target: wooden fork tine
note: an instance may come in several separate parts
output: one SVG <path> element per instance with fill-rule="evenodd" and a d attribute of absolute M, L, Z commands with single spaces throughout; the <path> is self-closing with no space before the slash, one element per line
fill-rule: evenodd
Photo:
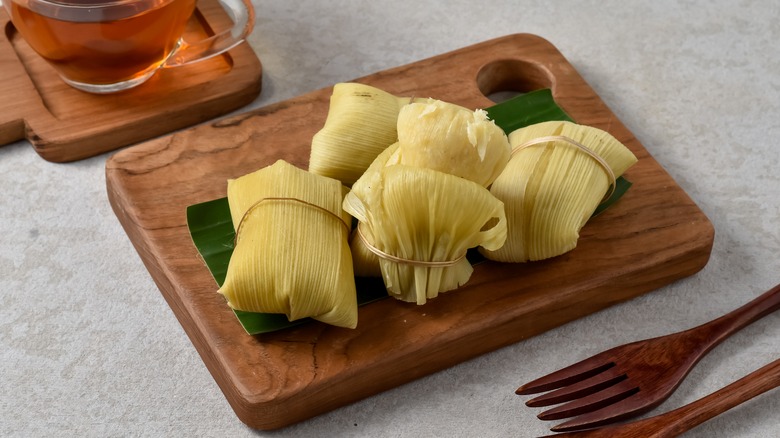
<path fill-rule="evenodd" d="M 542 420 L 555 420 L 577 416 L 583 414 L 609 406 L 634 394 L 639 390 L 637 386 L 629 380 L 624 380 L 604 390 L 567 403 L 541 413 L 537 417 Z"/>
<path fill-rule="evenodd" d="M 626 375 L 619 370 L 618 367 L 612 367 L 591 377 L 531 399 L 526 402 L 526 405 L 530 407 L 542 407 L 567 402 L 576 399 L 581 398 L 605 389 L 621 381 L 626 379 Z"/>
<path fill-rule="evenodd" d="M 610 351 L 606 351 L 596 355 L 529 382 L 521 386 L 516 390 L 516 394 L 521 395 L 532 394 L 557 389 L 580 381 L 586 379 L 602 372 L 614 366 L 614 364 L 609 358 L 605 358 Z"/>
<path fill-rule="evenodd" d="M 555 432 L 565 432 L 598 427 L 617 422 L 623 419 L 636 416 L 649 411 L 661 403 L 646 404 L 646 400 L 636 394 L 634 394 L 616 403 L 594 411 L 583 414 L 550 428 Z"/>

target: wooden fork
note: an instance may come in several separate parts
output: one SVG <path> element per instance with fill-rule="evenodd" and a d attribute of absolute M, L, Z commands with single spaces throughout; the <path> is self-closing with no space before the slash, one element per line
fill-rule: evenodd
<path fill-rule="evenodd" d="M 713 348 L 733 333 L 780 308 L 780 284 L 749 303 L 719 318 L 694 328 L 660 337 L 635 342 L 616 347 L 523 385 L 515 392 L 520 395 L 552 391 L 525 402 L 528 407 L 539 407 L 565 403 L 537 415 L 541 420 L 554 420 L 577 417 L 550 428 L 557 432 L 597 427 L 644 413 L 657 406 L 670 396 L 697 362 Z"/>
<path fill-rule="evenodd" d="M 780 386 L 780 358 L 756 371 L 711 394 L 689 404 L 663 414 L 619 425 L 613 425 L 597 429 L 563 433 L 549 436 L 549 438 L 666 438 L 675 437 L 728 410 L 750 399 L 776 387 Z"/>

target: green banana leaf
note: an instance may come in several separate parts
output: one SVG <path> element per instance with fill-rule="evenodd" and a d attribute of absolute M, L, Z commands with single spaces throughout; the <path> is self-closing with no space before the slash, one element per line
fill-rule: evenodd
<path fill-rule="evenodd" d="M 490 119 L 494 121 L 496 125 L 502 128 L 507 135 L 517 129 L 534 124 L 549 121 L 574 121 L 567 113 L 555 103 L 550 89 L 542 89 L 517 96 L 485 109 Z"/>
<path fill-rule="evenodd" d="M 189 206 L 186 211 L 188 227 L 194 244 L 219 287 L 223 284 L 232 252 L 235 233 L 233 227 L 227 197 Z M 520 95 L 486 109 L 490 118 L 507 133 L 519 128 L 544 121 L 561 120 L 574 121 L 555 103 L 550 89 L 544 89 Z M 257 313 L 234 310 L 239 322 L 249 334 L 257 334 L 269 332 L 296 325 L 308 320 L 289 321 L 284 314 Z M 356 278 L 358 304 L 363 305 L 387 297 L 381 278 Z M 598 207 L 594 216 L 607 208 L 620 198 L 632 184 L 621 176 L 617 181 L 613 195 Z M 477 251 L 470 251 L 467 256 L 472 263 L 478 263 L 484 260 Z"/>

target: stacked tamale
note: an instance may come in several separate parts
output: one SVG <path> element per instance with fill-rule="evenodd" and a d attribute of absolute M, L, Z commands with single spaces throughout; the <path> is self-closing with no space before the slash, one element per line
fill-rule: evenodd
<path fill-rule="evenodd" d="M 355 184 L 345 200 L 343 207 L 360 221 L 352 242 L 356 268 L 362 274 L 378 272 L 372 265 L 377 265 L 390 295 L 402 300 L 421 304 L 443 292 L 455 289 L 468 281 L 473 269 L 464 256 L 469 248 L 480 246 L 486 249 L 499 249 L 506 236 L 506 223 L 503 204 L 484 187 L 493 181 L 509 159 L 510 149 L 506 135 L 481 111 L 471 111 L 459 106 L 431 99 L 403 106 L 399 113 L 397 127 L 398 141 L 381 154 Z"/>

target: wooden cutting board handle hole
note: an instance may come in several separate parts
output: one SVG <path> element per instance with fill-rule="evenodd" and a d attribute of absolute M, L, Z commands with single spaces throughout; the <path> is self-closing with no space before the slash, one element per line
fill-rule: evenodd
<path fill-rule="evenodd" d="M 541 65 L 528 61 L 513 59 L 504 59 L 490 62 L 482 66 L 477 74 L 476 83 L 482 94 L 495 103 L 499 103 L 518 95 L 541 89 L 552 88 L 553 84 L 553 78 L 551 73 Z"/>

